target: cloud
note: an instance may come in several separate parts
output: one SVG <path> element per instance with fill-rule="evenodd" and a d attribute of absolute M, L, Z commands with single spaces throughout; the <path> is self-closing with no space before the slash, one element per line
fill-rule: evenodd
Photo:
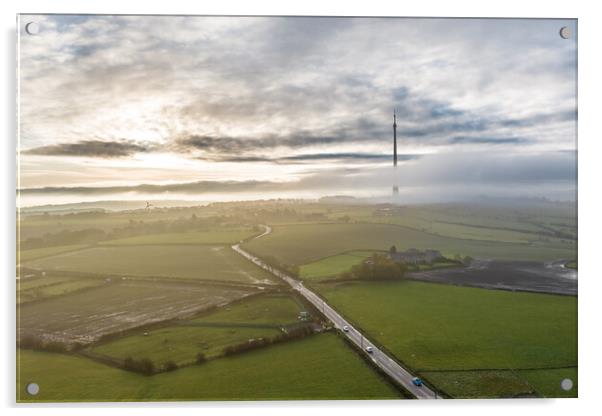
<path fill-rule="evenodd" d="M 195 150 L 199 150 L 211 154 L 238 154 L 242 152 L 271 150 L 275 148 L 300 149 L 311 146 L 315 146 L 366 141 L 375 141 L 369 137 L 362 139 L 348 136 L 343 130 L 329 132 L 330 134 L 319 135 L 303 134 L 303 131 L 292 135 L 278 136 L 268 136 L 256 138 L 228 137 L 206 136 L 193 135 L 176 141 L 173 149 L 183 152 L 189 152 Z"/>
<path fill-rule="evenodd" d="M 481 137 L 477 136 L 473 137 L 467 136 L 455 136 L 451 138 L 450 137 L 449 142 L 455 144 L 469 143 L 476 144 L 487 144 L 491 145 L 510 144 L 516 144 L 525 143 L 529 140 L 522 138 L 516 138 L 494 137 Z"/>
<path fill-rule="evenodd" d="M 64 188 L 83 183 L 124 184 L 123 170 L 137 173 L 131 184 L 193 179 L 204 181 L 239 179 L 242 170 L 248 178 L 259 180 L 276 176 L 290 183 L 336 165 L 347 168 L 354 164 L 367 169 L 391 157 L 392 111 L 397 110 L 399 153 L 411 155 L 454 151 L 486 155 L 493 144 L 496 151 L 515 155 L 574 150 L 576 130 L 576 39 L 564 40 L 557 35 L 559 26 L 569 26 L 576 33 L 576 21 L 552 19 L 420 19 L 165 16 L 31 16 L 41 24 L 40 36 L 20 36 L 20 124 L 22 155 L 21 183 L 34 184 L 44 178 L 42 183 Z M 430 165 L 431 157 L 409 159 L 402 171 Z M 146 152 L 160 153 L 159 157 L 127 157 Z M 29 155 L 53 155 L 43 163 Z M 215 162 L 240 162 L 240 169 Z M 68 178 L 71 171 L 81 172 L 77 180 Z M 94 161 L 71 156 L 95 157 Z M 314 179 L 327 182 L 324 175 Z M 257 162 L 272 163 L 268 168 Z"/>
<path fill-rule="evenodd" d="M 269 187 L 275 188 L 278 183 L 267 181 L 207 181 L 189 182 L 163 185 L 147 184 L 120 186 L 86 186 L 64 187 L 52 187 L 30 188 L 21 189 L 20 193 L 27 195 L 44 194 L 76 194 L 80 195 L 105 194 L 141 193 L 148 194 L 180 193 L 187 194 L 201 194 L 211 192 L 239 192 L 251 190 L 257 190 Z"/>
<path fill-rule="evenodd" d="M 146 145 L 129 141 L 112 141 L 90 140 L 82 140 L 74 143 L 60 143 L 52 145 L 42 146 L 29 149 L 23 151 L 24 153 L 33 155 L 56 156 L 90 157 L 99 158 L 117 158 L 129 156 L 138 153 L 149 152 L 152 148 Z"/>
<path fill-rule="evenodd" d="M 329 169 L 310 173 L 290 181 L 258 180 L 224 181 L 220 180 L 200 181 L 166 184 L 147 184 L 116 186 L 88 186 L 27 188 L 19 190 L 22 195 L 124 195 L 138 194 L 151 195 L 188 195 L 227 194 L 231 195 L 258 194 L 263 198 L 278 197 L 288 192 L 310 192 L 314 195 L 338 194 L 347 192 L 356 195 L 388 195 L 393 184 L 397 184 L 407 201 L 417 202 L 434 199 L 438 200 L 472 198 L 480 195 L 501 196 L 551 196 L 561 199 L 573 199 L 576 186 L 576 153 L 559 152 L 524 154 L 512 154 L 485 152 L 466 152 L 423 156 L 417 160 L 410 160 L 394 169 L 382 166 L 369 169 Z"/>
<path fill-rule="evenodd" d="M 282 164 L 289 163 L 305 163 L 317 161 L 350 161 L 366 163 L 383 162 L 392 162 L 392 155 L 379 153 L 315 153 L 313 154 L 298 154 L 289 156 L 279 157 L 245 156 L 229 156 L 210 160 L 222 162 L 266 162 Z M 421 155 L 407 154 L 398 154 L 398 161 L 415 160 L 421 157 Z"/>

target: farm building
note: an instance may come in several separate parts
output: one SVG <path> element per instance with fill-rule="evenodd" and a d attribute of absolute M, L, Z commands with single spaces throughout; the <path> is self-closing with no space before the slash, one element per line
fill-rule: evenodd
<path fill-rule="evenodd" d="M 431 264 L 436 260 L 443 257 L 440 251 L 436 250 L 432 250 L 428 249 L 423 251 L 412 248 L 402 252 L 390 252 L 388 255 L 390 259 L 396 262 L 401 262 L 411 264 L 426 263 Z"/>

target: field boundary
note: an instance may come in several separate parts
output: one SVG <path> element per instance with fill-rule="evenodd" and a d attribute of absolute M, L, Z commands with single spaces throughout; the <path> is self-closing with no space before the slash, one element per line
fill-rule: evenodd
<path fill-rule="evenodd" d="M 36 289 L 36 288 L 20 290 L 17 290 L 17 304 L 19 307 L 45 301 L 51 299 L 53 299 L 74 294 L 79 294 L 86 291 L 97 289 L 102 286 L 114 284 L 118 282 L 101 282 L 95 285 L 84 287 L 71 291 L 65 293 L 61 293 L 44 297 L 32 299 L 24 302 L 19 302 L 23 292 L 31 291 Z M 94 279 L 81 278 L 68 281 L 67 282 L 80 281 L 84 281 L 101 280 L 100 278 Z M 41 286 L 41 288 L 46 288 L 56 286 L 66 282 L 60 282 L 58 283 Z"/>
<path fill-rule="evenodd" d="M 430 284 L 434 284 L 466 288 L 486 290 L 494 290 L 515 293 L 526 293 L 554 296 L 573 297 L 578 297 L 578 293 L 573 294 L 569 293 L 564 293 L 522 288 L 499 287 L 495 286 L 486 287 L 468 284 L 452 283 L 422 279 L 410 276 L 412 272 L 404 277 L 405 279 L 410 281 Z M 327 283 L 327 281 L 323 281 L 320 283 Z"/>
<path fill-rule="evenodd" d="M 515 245 L 528 246 L 533 245 L 529 242 L 497 242 L 490 240 L 482 240 L 471 238 L 451 237 L 453 236 L 442 235 L 405 225 L 389 222 L 352 221 L 347 223 L 345 222 L 310 223 L 297 224 L 289 226 L 327 225 L 355 225 L 353 224 L 393 226 L 405 229 L 416 231 L 436 237 L 453 240 L 463 240 L 482 243 L 486 243 L 496 245 Z M 350 251 L 360 250 L 364 250 L 362 249 L 354 249 Z"/>
<path fill-rule="evenodd" d="M 203 285 L 248 288 L 252 288 L 257 289 L 261 287 L 275 288 L 280 287 L 287 286 L 276 280 L 271 281 L 274 283 L 261 283 L 263 284 L 248 283 L 232 280 L 218 280 L 180 277 L 158 276 L 141 276 L 125 274 L 95 273 L 74 271 L 47 270 L 47 277 L 59 275 L 66 277 L 82 278 L 87 279 L 106 279 L 108 278 L 117 282 L 140 281 L 171 283 L 195 283 Z M 31 268 L 29 270 L 42 271 L 41 269 L 36 269 Z"/>
<path fill-rule="evenodd" d="M 542 367 L 508 368 L 474 368 L 452 369 L 416 369 L 417 372 L 424 373 L 424 372 L 431 373 L 461 372 L 476 372 L 499 371 L 519 371 L 542 370 L 552 370 L 567 369 L 578 368 L 577 364 L 573 365 L 559 366 Z"/>
<path fill-rule="evenodd" d="M 363 225 L 392 226 L 411 231 L 422 233 L 429 236 L 445 240 L 450 243 L 461 241 L 483 244 L 492 248 L 523 247 L 538 247 L 531 242 L 498 242 L 490 240 L 483 240 L 450 236 L 437 234 L 420 229 L 394 223 L 386 222 L 355 221 L 347 223 L 343 222 L 307 223 L 303 223 L 285 226 L 279 225 L 271 225 L 274 231 L 287 227 L 306 227 L 314 225 L 338 225 L 342 226 Z M 297 264 L 298 266 L 318 261 L 322 259 L 334 256 L 335 254 L 329 256 L 311 257 L 302 263 Z M 344 252 L 355 251 L 373 251 L 376 249 L 369 248 L 356 247 Z M 570 247 L 555 247 L 548 247 L 552 249 L 571 251 Z M 512 257 L 503 256 L 496 259 L 499 260 L 516 260 Z M 257 256 L 257 254 L 245 247 L 248 252 Z"/>
<path fill-rule="evenodd" d="M 26 263 L 46 258 L 71 253 L 88 249 L 93 247 L 97 245 L 97 243 L 85 243 L 83 247 L 76 248 L 47 255 L 45 255 L 24 261 L 20 261 L 21 251 L 37 250 L 46 248 L 61 247 L 65 245 L 50 246 L 28 249 L 21 249 L 19 246 L 17 249 L 19 259 L 18 260 L 17 269 L 22 268 L 29 268 L 26 266 L 24 267 L 25 263 Z M 77 243 L 73 245 L 78 245 Z"/>

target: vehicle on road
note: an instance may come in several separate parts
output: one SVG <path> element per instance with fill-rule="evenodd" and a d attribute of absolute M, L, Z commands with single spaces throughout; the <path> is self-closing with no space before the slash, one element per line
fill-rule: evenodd
<path fill-rule="evenodd" d="M 342 328 L 344 332 L 349 332 L 349 327 L 345 325 L 346 326 L 342 326 L 344 327 Z"/>
<path fill-rule="evenodd" d="M 421 379 L 417 377 L 413 377 L 415 378 L 412 378 L 412 382 L 414 385 L 419 387 L 423 385 L 423 383 Z"/>
<path fill-rule="evenodd" d="M 366 352 L 371 353 L 373 353 L 373 348 L 372 346 L 368 346 L 365 348 Z"/>

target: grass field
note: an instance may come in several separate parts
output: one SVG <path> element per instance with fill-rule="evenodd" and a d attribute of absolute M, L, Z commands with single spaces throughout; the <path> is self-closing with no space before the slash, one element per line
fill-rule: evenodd
<path fill-rule="evenodd" d="M 65 295 L 80 290 L 102 285 L 106 282 L 100 279 L 93 279 L 61 278 L 45 277 L 37 280 L 37 285 L 27 284 L 23 285 L 19 285 L 19 289 L 17 295 L 17 302 L 20 304 L 35 300 L 45 299 L 51 297 Z M 23 289 L 23 286 L 28 287 L 28 289 Z M 44 284 L 39 281 L 46 281 Z"/>
<path fill-rule="evenodd" d="M 33 260 L 40 258 L 47 257 L 55 255 L 62 253 L 81 249 L 87 246 L 85 245 L 86 244 L 77 244 L 73 245 L 69 245 L 50 247 L 26 250 L 20 250 L 20 259 L 21 263 Z"/>
<path fill-rule="evenodd" d="M 97 340 L 104 335 L 125 330 L 152 323 L 189 315 L 216 305 L 225 304 L 250 294 L 253 290 L 240 288 L 191 284 L 186 283 L 150 282 L 132 280 L 116 283 L 110 283 L 98 288 L 72 293 L 67 296 L 58 297 L 19 306 L 18 327 L 20 334 L 60 341 L 89 343 Z"/>
<path fill-rule="evenodd" d="M 274 227 L 272 234 L 249 242 L 244 245 L 260 256 L 274 256 L 285 263 L 301 265 L 348 251 L 361 250 L 388 250 L 391 245 L 395 245 L 399 251 L 411 248 L 440 250 L 446 257 L 456 254 L 467 255 L 477 258 L 507 259 L 540 261 L 575 257 L 577 252 L 574 248 L 540 244 L 536 245 L 501 243 L 453 238 L 434 235 L 413 229 L 387 224 L 310 224 L 306 225 L 282 226 Z"/>
<path fill-rule="evenodd" d="M 434 220 L 430 218 L 421 218 L 401 216 L 395 217 L 387 217 L 376 220 L 372 219 L 371 221 L 394 224 L 426 231 L 432 234 L 457 238 L 505 243 L 527 243 L 539 239 L 538 234 L 517 231 L 499 228 L 492 228 L 484 226 L 476 226 L 464 223 L 454 223 Z"/>
<path fill-rule="evenodd" d="M 447 370 L 524 369 L 528 368 L 577 366 L 577 298 L 571 297 L 487 290 L 416 282 L 382 283 L 361 283 L 332 285 L 320 284 L 318 289 L 332 305 L 364 329 L 374 340 L 383 345 L 397 357 L 414 369 L 423 372 Z M 447 374 L 438 377 L 451 377 Z"/>
<path fill-rule="evenodd" d="M 19 350 L 17 400 L 21 402 L 36 401 L 89 401 L 194 400 L 273 400 L 296 399 L 391 399 L 400 398 L 398 392 L 378 375 L 334 334 L 321 334 L 298 341 L 281 344 L 243 354 L 211 361 L 202 365 L 183 368 L 176 371 L 148 377 L 112 368 L 81 357 Z M 33 399 L 24 391 L 27 383 L 35 380 L 40 386 L 40 394 Z"/>
<path fill-rule="evenodd" d="M 353 251 L 327 257 L 311 263 L 303 264 L 300 268 L 300 274 L 301 278 L 309 280 L 320 280 L 329 277 L 335 276 L 350 269 L 352 266 L 357 264 L 368 257 L 373 254 L 373 251 Z"/>
<path fill-rule="evenodd" d="M 365 259 L 375 253 L 375 251 L 351 251 L 328 257 L 309 263 L 301 265 L 300 270 L 300 277 L 305 280 L 312 281 L 321 281 L 330 278 L 335 278 L 340 274 L 351 269 L 354 265 L 358 265 Z M 408 272 L 415 271 L 423 271 L 442 268 L 461 267 L 458 263 L 446 262 L 439 263 L 412 265 L 408 267 Z"/>
<path fill-rule="evenodd" d="M 249 229 L 219 229 L 217 230 L 196 232 L 176 233 L 153 234 L 113 240 L 103 241 L 101 245 L 115 245 L 119 246 L 138 245 L 151 245 L 194 244 L 232 244 L 251 236 L 256 233 Z"/>
<path fill-rule="evenodd" d="M 296 322 L 301 307 L 289 296 L 257 296 L 231 305 L 227 305 L 193 320 L 180 322 L 166 327 L 134 334 L 92 347 L 92 352 L 124 360 L 127 356 L 151 359 L 157 367 L 171 359 L 179 365 L 194 362 L 197 354 L 201 352 L 208 358 L 213 358 L 221 354 L 226 346 L 239 344 L 254 338 L 271 338 L 281 333 L 280 326 Z"/>
<path fill-rule="evenodd" d="M 97 247 L 27 262 L 28 267 L 44 270 L 52 270 L 125 276 L 148 276 L 171 277 L 239 282 L 257 284 L 268 284 L 273 282 L 270 275 L 232 251 L 230 247 L 201 245 L 197 246 L 150 245 L 145 246 Z"/>
<path fill-rule="evenodd" d="M 172 360 L 178 365 L 190 364 L 195 361 L 197 353 L 203 353 L 209 359 L 219 356 L 225 347 L 242 343 L 254 338 L 271 338 L 282 332 L 276 328 L 262 328 L 256 327 L 252 328 L 238 327 L 205 327 L 188 325 L 184 324 L 171 326 L 148 331 L 146 337 L 143 332 L 93 347 L 92 352 L 122 360 L 128 357 L 141 358 L 149 358 L 158 368 L 168 361 Z"/>
<path fill-rule="evenodd" d="M 560 397 L 577 397 L 578 389 L 578 371 L 576 367 L 575 368 L 540 370 L 521 370 L 516 373 L 528 381 L 531 385 L 535 386 L 540 396 L 553 398 Z M 560 381 L 568 377 L 573 383 L 573 389 L 566 391 L 560 387 Z"/>
<path fill-rule="evenodd" d="M 455 398 L 485 398 L 508 397 L 546 397 L 550 398 L 569 397 L 577 397 L 578 393 L 577 374 L 577 368 L 569 368 L 534 370 L 499 370 L 465 371 L 424 372 L 420 374 Z M 574 382 L 571 390 L 566 391 L 561 388 L 561 381 L 567 377 Z"/>
<path fill-rule="evenodd" d="M 344 213 L 357 222 L 372 222 L 397 224 L 439 235 L 460 238 L 513 243 L 534 241 L 543 238 L 553 241 L 560 240 L 550 235 L 551 231 L 558 231 L 572 235 L 576 240 L 576 215 L 575 206 L 570 204 L 552 204 L 505 206 L 497 206 L 490 204 L 464 204 L 444 203 L 442 204 L 414 205 L 398 207 L 389 207 L 388 215 L 375 215 L 376 210 L 374 206 L 334 206 L 330 207 L 333 212 L 328 216 L 334 220 Z"/>
<path fill-rule="evenodd" d="M 538 395 L 535 389 L 529 382 L 514 371 L 510 370 L 487 370 L 483 371 L 456 371 L 434 372 L 421 372 L 420 375 L 454 398 L 504 398 L 527 397 L 537 397 Z"/>
<path fill-rule="evenodd" d="M 264 324 L 285 325 L 291 323 L 297 322 L 299 312 L 305 308 L 300 305 L 290 296 L 266 295 L 268 296 L 258 296 L 231 305 L 227 305 L 193 320 L 190 322 L 197 323 L 241 323 Z"/>

